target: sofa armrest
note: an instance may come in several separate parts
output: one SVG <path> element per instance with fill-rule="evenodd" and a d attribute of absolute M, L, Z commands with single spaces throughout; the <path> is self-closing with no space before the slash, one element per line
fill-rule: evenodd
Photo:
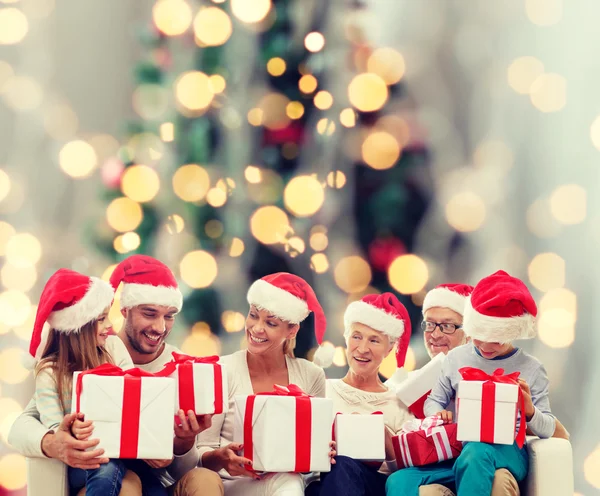
<path fill-rule="evenodd" d="M 56 459 L 40 458 L 27 458 L 27 492 L 28 496 L 69 496 L 68 488 L 67 469 L 66 465 L 62 462 Z"/>
<path fill-rule="evenodd" d="M 525 485 L 527 496 L 572 496 L 574 492 L 573 459 L 571 445 L 568 440 L 556 438 L 542 439 L 527 436 L 527 447 L 529 458 L 529 473 Z"/>

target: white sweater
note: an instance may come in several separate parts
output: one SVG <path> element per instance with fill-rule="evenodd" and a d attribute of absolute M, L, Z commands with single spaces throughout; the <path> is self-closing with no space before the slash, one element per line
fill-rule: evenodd
<path fill-rule="evenodd" d="M 254 395 L 247 362 L 247 351 L 244 350 L 222 357 L 220 362 L 224 365 L 227 374 L 229 393 L 229 403 L 228 410 L 225 414 L 213 415 L 212 426 L 198 436 L 198 445 L 200 458 L 198 462 L 201 466 L 201 458 L 204 453 L 227 445 L 233 442 L 234 418 L 234 396 L 239 395 Z M 297 385 L 309 395 L 317 397 L 325 397 L 326 383 L 324 371 L 309 361 L 298 358 L 291 358 L 286 356 L 289 383 Z M 226 471 L 220 471 L 223 478 L 230 478 Z"/>

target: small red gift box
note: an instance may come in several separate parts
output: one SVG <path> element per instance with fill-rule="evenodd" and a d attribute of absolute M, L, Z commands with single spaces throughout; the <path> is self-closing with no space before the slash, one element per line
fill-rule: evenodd
<path fill-rule="evenodd" d="M 462 449 L 462 443 L 456 440 L 457 424 L 444 424 L 439 417 L 429 417 L 422 420 L 417 419 L 406 422 L 398 435 L 392 437 L 392 441 L 398 468 L 404 468 L 414 466 L 422 466 L 437 463 L 458 457 Z"/>

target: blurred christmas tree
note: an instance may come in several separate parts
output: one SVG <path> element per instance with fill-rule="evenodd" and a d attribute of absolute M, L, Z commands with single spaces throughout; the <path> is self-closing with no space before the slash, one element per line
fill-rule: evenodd
<path fill-rule="evenodd" d="M 370 48 L 360 27 L 354 22 L 357 6 L 349 3 L 296 0 L 236 0 L 205 2 L 194 9 L 184 0 L 157 0 L 153 7 L 153 25 L 141 33 L 145 54 L 136 68 L 133 106 L 139 119 L 129 124 L 120 154 L 103 165 L 104 196 L 107 202 L 106 220 L 94 223 L 94 242 L 114 263 L 135 252 L 155 254 L 180 274 L 186 296 L 183 313 L 186 324 L 203 333 L 209 328 L 215 335 L 242 330 L 246 310 L 245 291 L 252 280 L 276 271 L 291 271 L 309 280 L 325 302 L 334 292 L 339 303 L 359 297 L 366 291 L 395 290 L 415 315 L 419 312 L 409 297 L 421 292 L 428 279 L 423 260 L 410 254 L 428 199 L 419 179 L 426 173 L 427 154 L 413 114 L 402 93 L 403 57 L 391 48 Z M 297 354 L 303 357 L 315 343 L 311 333 L 300 333 Z M 331 316 L 333 304 L 324 304 L 334 328 L 340 326 Z"/>

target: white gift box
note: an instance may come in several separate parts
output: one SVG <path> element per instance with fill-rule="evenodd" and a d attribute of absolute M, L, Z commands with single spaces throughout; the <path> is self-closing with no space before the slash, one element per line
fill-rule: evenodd
<path fill-rule="evenodd" d="M 82 387 L 79 402 L 79 411 L 85 415 L 85 420 L 92 420 L 94 429 L 92 436 L 100 441 L 94 449 L 99 448 L 105 451 L 104 456 L 110 458 L 171 459 L 173 455 L 174 424 L 173 407 L 175 400 L 175 382 L 172 378 L 152 377 L 112 376 L 85 374 L 82 379 Z M 73 379 L 72 412 L 77 411 L 77 401 L 76 386 L 79 372 L 75 372 Z"/>
<path fill-rule="evenodd" d="M 445 355 L 440 353 L 431 360 L 419 370 L 410 373 L 407 378 L 396 389 L 396 393 L 398 398 L 416 417 L 421 418 L 425 417 L 423 410 L 424 403 L 427 397 L 437 382 L 441 372 Z"/>
<path fill-rule="evenodd" d="M 252 396 L 236 396 L 234 400 L 235 407 L 234 422 L 234 442 L 244 444 L 243 456 L 252 460 L 254 470 L 268 472 L 329 472 L 331 468 L 329 455 L 332 436 L 333 403 L 331 399 L 272 395 L 256 395 Z M 246 413 L 252 413 L 251 417 L 246 418 Z"/>
<path fill-rule="evenodd" d="M 219 364 L 205 363 L 185 363 L 176 365 L 176 370 L 169 377 L 175 379 L 176 391 L 176 410 L 182 409 L 186 412 L 192 409 L 197 415 L 214 414 L 220 414 L 226 412 L 228 408 L 228 385 L 225 367 Z"/>
<path fill-rule="evenodd" d="M 335 420 L 334 429 L 337 454 L 355 459 L 364 461 L 383 462 L 385 459 L 385 428 L 383 414 L 364 415 L 352 414 L 337 414 Z"/>
<path fill-rule="evenodd" d="M 495 383 L 486 381 L 467 381 L 463 380 L 459 382 L 457 396 L 457 441 L 471 441 L 510 445 L 515 442 L 515 435 L 519 386 L 514 384 Z M 493 394 L 489 396 L 490 389 L 484 392 L 484 383 L 486 388 L 496 389 Z"/>

